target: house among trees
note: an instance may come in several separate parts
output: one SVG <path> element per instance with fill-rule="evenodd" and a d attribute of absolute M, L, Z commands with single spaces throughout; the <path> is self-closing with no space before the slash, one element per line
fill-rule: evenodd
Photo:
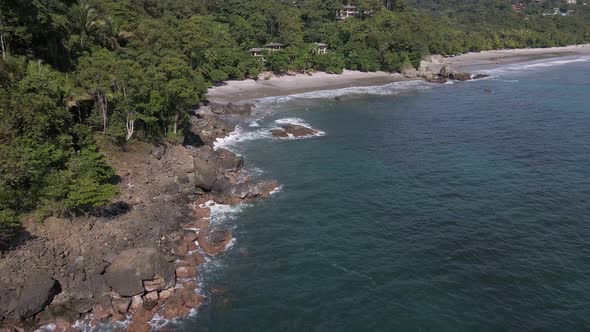
<path fill-rule="evenodd" d="M 261 57 L 263 56 L 263 52 L 267 50 L 263 48 L 251 48 L 250 51 L 251 55 L 255 57 Z"/>
<path fill-rule="evenodd" d="M 278 43 L 273 43 L 275 42 L 264 45 L 263 47 L 267 49 L 269 52 L 282 51 L 285 46 L 284 44 Z"/>
<path fill-rule="evenodd" d="M 313 44 L 315 44 L 317 48 L 317 53 L 320 54 L 326 54 L 328 49 L 328 44 L 322 43 L 317 43 L 317 42 Z"/>
<path fill-rule="evenodd" d="M 340 20 L 344 20 L 351 17 L 356 17 L 359 15 L 359 11 L 357 7 L 352 5 L 344 5 L 341 9 L 337 11 L 336 18 Z"/>

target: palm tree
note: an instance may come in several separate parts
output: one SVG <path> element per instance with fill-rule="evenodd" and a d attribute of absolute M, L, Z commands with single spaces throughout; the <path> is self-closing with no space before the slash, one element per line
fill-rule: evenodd
<path fill-rule="evenodd" d="M 75 27 L 80 33 L 80 44 L 82 48 L 84 46 L 85 40 L 96 27 L 97 25 L 98 14 L 94 8 L 92 8 L 87 0 L 79 0 L 78 4 L 73 7 L 73 18 Z"/>

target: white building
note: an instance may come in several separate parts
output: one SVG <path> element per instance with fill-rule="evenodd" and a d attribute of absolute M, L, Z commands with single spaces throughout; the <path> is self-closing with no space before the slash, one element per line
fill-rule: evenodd
<path fill-rule="evenodd" d="M 317 49 L 317 53 L 320 54 L 327 54 L 328 46 L 328 44 L 322 43 L 313 43 L 316 45 Z"/>

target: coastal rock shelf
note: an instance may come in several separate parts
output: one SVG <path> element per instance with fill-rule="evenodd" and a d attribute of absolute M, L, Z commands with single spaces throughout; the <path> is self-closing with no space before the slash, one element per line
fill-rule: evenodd
<path fill-rule="evenodd" d="M 32 239 L 22 245 L 22 249 L 7 253 L 4 265 L 0 267 L 0 307 L 1 331 L 33 330 L 39 327 L 50 327 L 57 331 L 76 331 L 75 326 L 91 327 L 100 324 L 112 324 L 116 328 L 120 322 L 127 320 L 126 331 L 148 331 L 161 327 L 161 319 L 170 319 L 187 316 L 202 305 L 205 299 L 197 285 L 200 266 L 226 250 L 233 239 L 230 230 L 218 225 L 211 226 L 211 206 L 218 204 L 238 204 L 267 197 L 280 186 L 273 180 L 256 182 L 242 172 L 244 159 L 227 149 L 213 149 L 213 143 L 235 130 L 235 122 L 252 112 L 254 105 L 230 105 L 211 104 L 201 106 L 191 120 L 192 128 L 185 141 L 186 146 L 166 144 L 154 147 L 138 142 L 131 144 L 125 154 L 113 152 L 108 157 L 120 176 L 121 200 L 90 215 L 72 218 L 50 218 L 42 224 L 32 222 L 26 225 Z M 39 270 L 39 266 L 45 266 L 44 272 Z"/>

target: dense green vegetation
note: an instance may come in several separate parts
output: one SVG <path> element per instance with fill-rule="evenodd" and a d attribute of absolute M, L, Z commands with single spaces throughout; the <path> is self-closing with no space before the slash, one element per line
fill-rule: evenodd
<path fill-rule="evenodd" d="M 110 201 L 118 193 L 113 181 L 114 173 L 98 150 L 97 140 L 119 146 L 131 139 L 155 140 L 180 139 L 190 110 L 206 96 L 207 86 L 228 79 L 256 78 L 263 71 L 285 72 L 318 70 L 339 73 L 344 69 L 398 71 L 411 65 L 417 66 L 423 56 L 430 53 L 452 54 L 496 48 L 545 47 L 586 42 L 590 39 L 590 16 L 586 8 L 578 5 L 572 16 L 541 16 L 549 9 L 558 6 L 568 9 L 562 2 L 551 1 L 529 6 L 525 12 L 513 12 L 510 1 L 498 0 L 387 0 L 351 0 L 364 14 L 357 18 L 337 21 L 335 13 L 345 1 L 331 0 L 301 0 L 296 2 L 273 0 L 1 0 L 0 8 L 0 118 L 0 242 L 15 229 L 23 213 L 36 211 L 41 215 L 83 212 Z M 270 42 L 287 43 L 286 51 L 265 55 L 264 60 L 250 56 L 249 49 Z M 330 52 L 324 55 L 317 54 L 314 41 L 330 44 Z"/>

